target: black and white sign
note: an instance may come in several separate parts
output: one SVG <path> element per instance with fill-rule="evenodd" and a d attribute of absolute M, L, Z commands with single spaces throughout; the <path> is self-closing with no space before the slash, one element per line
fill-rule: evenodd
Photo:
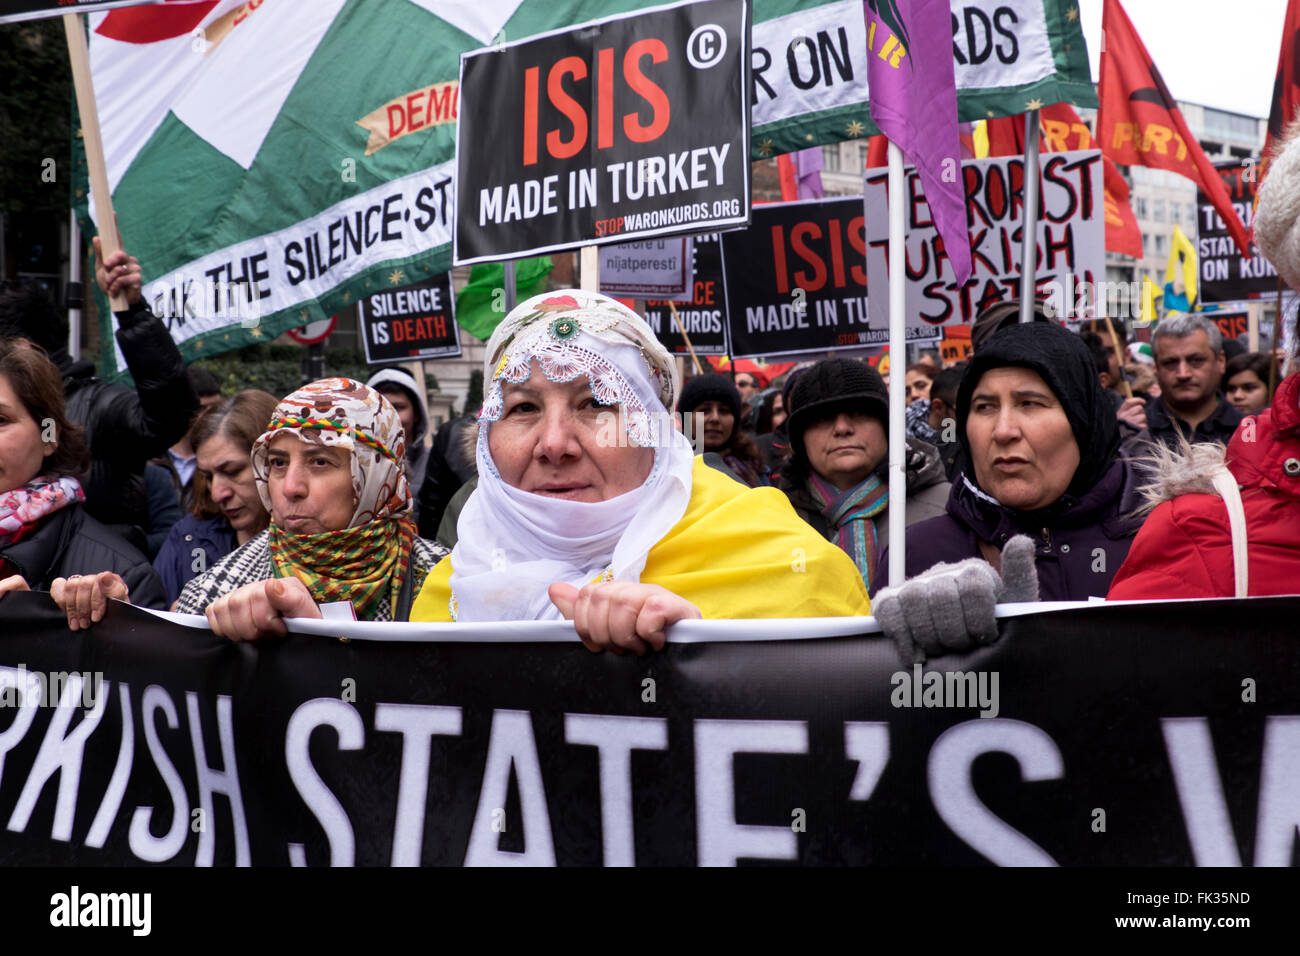
<path fill-rule="evenodd" d="M 503 259 L 592 244 L 616 243 L 644 237 L 697 233 L 749 221 L 749 8 L 746 0 L 713 0 L 687 3 L 604 19 L 564 31 L 464 54 L 461 61 L 455 263 L 462 264 Z"/>
<path fill-rule="evenodd" d="M 1003 619 L 997 644 L 908 669 L 879 634 L 807 639 L 816 626 L 790 622 L 790 640 L 674 644 L 642 658 L 590 654 L 577 642 L 472 641 L 386 642 L 301 635 L 261 645 L 233 644 L 117 603 L 89 632 L 72 633 L 45 594 L 9 593 L 0 603 L 0 865 L 232 865 L 732 865 L 739 862 L 863 865 L 1271 866 L 1295 863 L 1300 821 L 1300 643 L 1294 633 L 1300 597 L 1090 606 Z M 703 622 L 732 629 L 763 622 Z M 329 635 L 363 626 L 339 623 Z"/>
<path fill-rule="evenodd" d="M 750 228 L 722 234 L 722 247 L 731 350 L 734 357 L 825 352 L 830 349 L 856 348 L 888 342 L 888 328 L 872 329 L 868 314 L 866 255 L 866 231 L 861 197 L 755 205 Z"/>
<path fill-rule="evenodd" d="M 452 293 L 450 273 L 441 273 L 428 280 L 408 286 L 371 293 L 358 301 L 358 317 L 363 338 L 367 364 L 374 365 L 425 359 L 459 357 L 461 353 L 459 329 L 454 316 L 455 297 Z"/>
<path fill-rule="evenodd" d="M 646 300 L 644 315 L 659 340 L 672 354 L 689 355 L 685 337 L 689 337 L 691 347 L 697 356 L 728 355 L 726 336 L 727 308 L 721 262 L 719 235 L 713 233 L 697 236 L 688 243 L 692 248 L 693 263 L 691 292 L 684 300 L 670 301 L 652 299 Z"/>
<path fill-rule="evenodd" d="M 1248 229 L 1252 229 L 1251 257 L 1243 256 L 1231 237 L 1223 220 L 1203 192 L 1197 191 L 1199 283 L 1199 297 L 1202 302 L 1221 302 L 1276 294 L 1279 280 L 1274 266 L 1262 255 L 1253 239 L 1252 221 L 1257 187 L 1258 166 L 1252 161 L 1247 164 L 1236 162 L 1215 164 L 1216 171 L 1223 180 L 1236 212 Z"/>
<path fill-rule="evenodd" d="M 610 296 L 635 298 L 652 297 L 677 301 L 691 298 L 693 274 L 692 240 L 689 236 L 663 239 L 653 239 L 607 246 L 600 250 L 599 276 L 601 292 Z"/>
<path fill-rule="evenodd" d="M 988 306 L 1019 296 L 1024 209 L 1024 162 L 1020 156 L 963 161 L 961 171 L 966 192 L 972 260 L 972 276 L 959 288 L 914 167 L 906 167 L 904 189 L 906 245 L 906 307 L 908 340 L 940 341 L 946 323 L 969 324 Z M 1105 278 L 1103 167 L 1099 150 L 1046 153 L 1041 159 L 1035 291 L 1046 297 L 1060 296 L 1074 305 L 1078 288 L 1092 289 Z M 888 233 L 887 168 L 866 171 L 867 253 L 871 309 L 876 329 L 887 330 L 889 321 L 887 265 Z"/>

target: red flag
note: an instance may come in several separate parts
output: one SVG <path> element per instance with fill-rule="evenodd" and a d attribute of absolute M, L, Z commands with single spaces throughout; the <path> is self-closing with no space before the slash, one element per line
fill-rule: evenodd
<path fill-rule="evenodd" d="M 778 169 L 782 201 L 792 201 L 798 199 L 798 176 L 791 154 L 780 154 L 777 158 Z"/>
<path fill-rule="evenodd" d="M 1243 255 L 1253 256 L 1246 230 L 1231 201 L 1224 184 L 1190 130 L 1119 0 L 1105 0 L 1103 19 L 1103 50 L 1101 54 L 1098 130 L 1102 153 L 1120 165 L 1141 165 L 1175 172 L 1197 183 L 1222 218 Z"/>
<path fill-rule="evenodd" d="M 1300 1 L 1289 0 L 1284 21 L 1281 44 L 1263 153 L 1259 179 L 1261 183 L 1272 157 L 1272 153 L 1282 141 L 1286 128 L 1295 118 L 1300 105 L 1300 63 L 1297 59 L 1300 55 Z"/>
<path fill-rule="evenodd" d="M 870 137 L 868 143 L 868 151 L 865 168 L 879 168 L 888 166 L 888 138 L 879 134 Z"/>

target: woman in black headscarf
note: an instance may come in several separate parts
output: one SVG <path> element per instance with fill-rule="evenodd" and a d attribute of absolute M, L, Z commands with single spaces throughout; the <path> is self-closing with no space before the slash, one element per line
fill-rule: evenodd
<path fill-rule="evenodd" d="M 1053 323 L 1029 323 L 1002 329 L 977 351 L 959 387 L 957 399 L 957 433 L 961 448 L 960 474 L 954 479 L 945 514 L 908 528 L 906 574 L 909 579 L 939 564 L 981 558 L 998 568 L 1004 544 L 1019 534 L 1031 538 L 1040 600 L 1084 600 L 1092 596 L 1104 597 L 1142 521 L 1132 516 L 1139 506 L 1138 475 L 1120 452 L 1116 416 L 1099 383 L 1089 351 L 1078 336 Z M 884 584 L 882 569 L 875 579 L 876 589 Z"/>

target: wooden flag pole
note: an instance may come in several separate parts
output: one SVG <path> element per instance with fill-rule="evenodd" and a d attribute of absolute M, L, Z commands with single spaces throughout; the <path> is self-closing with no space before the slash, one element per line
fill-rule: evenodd
<path fill-rule="evenodd" d="M 503 282 L 505 298 L 505 306 L 507 314 L 513 311 L 517 303 L 517 291 L 516 270 L 514 261 L 510 260 L 503 263 Z"/>
<path fill-rule="evenodd" d="M 76 97 L 82 128 L 82 135 L 101 245 L 102 257 L 106 259 L 121 248 L 112 202 L 88 57 L 87 45 L 81 14 L 70 13 L 63 16 Z M 114 312 L 125 311 L 129 306 L 125 294 L 110 295 L 110 305 Z"/>
<path fill-rule="evenodd" d="M 599 247 L 593 245 L 581 247 L 580 252 L 580 273 L 579 286 L 583 291 L 599 292 Z"/>
<path fill-rule="evenodd" d="M 670 301 L 668 304 L 674 320 L 685 341 L 697 374 L 702 374 L 703 370 L 687 333 L 679 317 L 674 303 Z"/>
<path fill-rule="evenodd" d="M 1024 197 L 1025 201 L 1023 222 L 1021 296 L 1019 322 L 1026 323 L 1032 321 L 1034 312 L 1037 259 L 1036 251 L 1037 209 L 1039 201 L 1039 110 L 1030 110 L 1025 113 L 1024 130 Z"/>

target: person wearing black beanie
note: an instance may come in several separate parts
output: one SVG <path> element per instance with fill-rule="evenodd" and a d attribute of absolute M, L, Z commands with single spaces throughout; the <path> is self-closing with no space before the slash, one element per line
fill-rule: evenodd
<path fill-rule="evenodd" d="M 821 534 L 835 543 L 853 559 L 866 583 L 871 583 L 887 538 L 888 512 L 888 393 L 880 373 L 858 360 L 832 358 L 822 361 L 803 372 L 789 392 L 787 424 L 792 455 L 776 485 L 786 493 L 797 513 Z M 907 525 L 911 525 L 942 513 L 949 489 L 937 448 L 910 436 L 907 440 Z"/>
<path fill-rule="evenodd" d="M 1054 323 L 1015 324 L 997 332 L 975 353 L 957 391 L 957 425 L 962 458 L 944 514 L 909 530 L 905 565 L 908 579 L 942 563 L 980 557 L 996 565 L 1000 548 L 1020 533 L 1032 539 L 1040 600 L 1084 600 L 1094 596 L 1104 597 L 1138 530 L 1141 475 L 1121 453 L 1117 419 L 1096 374 L 1091 354 L 1079 337 Z M 882 573 L 874 582 L 877 590 L 885 583 Z"/>
<path fill-rule="evenodd" d="M 678 405 L 686 434 L 695 442 L 697 454 L 719 455 L 728 472 L 752 488 L 770 484 L 764 459 L 752 436 L 741 428 L 742 401 L 739 392 L 729 375 L 711 373 L 695 376 L 684 385 Z M 685 421 L 686 416 L 693 416 L 689 422 Z"/>

